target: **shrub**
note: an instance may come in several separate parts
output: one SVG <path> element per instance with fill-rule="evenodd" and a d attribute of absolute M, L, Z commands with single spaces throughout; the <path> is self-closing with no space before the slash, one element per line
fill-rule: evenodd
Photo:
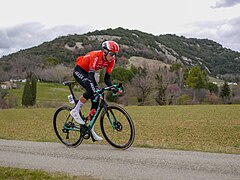
<path fill-rule="evenodd" d="M 26 107 L 35 105 L 36 104 L 36 100 L 37 86 L 36 88 L 37 84 L 37 80 L 36 77 L 32 74 L 30 74 L 27 79 L 27 81 L 24 87 L 24 89 L 22 99 L 22 105 L 26 106 Z"/>
<path fill-rule="evenodd" d="M 182 95 L 178 98 L 177 102 L 179 105 L 183 105 L 190 104 L 191 97 L 185 94 Z"/>

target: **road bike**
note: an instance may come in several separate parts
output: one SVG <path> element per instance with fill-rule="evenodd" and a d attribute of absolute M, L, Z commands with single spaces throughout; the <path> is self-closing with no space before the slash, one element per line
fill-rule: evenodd
<path fill-rule="evenodd" d="M 133 143 L 135 136 L 135 131 L 134 124 L 130 116 L 125 109 L 118 105 L 108 105 L 105 98 L 105 91 L 119 90 L 123 90 L 122 82 L 117 85 L 114 85 L 109 87 L 105 87 L 97 91 L 94 100 L 99 102 L 98 108 L 97 108 L 95 113 L 90 120 L 89 117 L 91 115 L 85 116 L 80 109 L 80 115 L 86 124 L 82 125 L 78 124 L 72 117 L 69 112 L 74 108 L 67 105 L 62 106 L 56 110 L 53 119 L 53 124 L 54 130 L 59 140 L 64 144 L 69 147 L 77 147 L 82 143 L 83 139 L 87 139 L 91 138 L 93 142 L 95 141 L 91 134 L 91 130 L 100 114 L 100 123 L 101 131 L 104 137 L 109 144 L 116 148 L 125 150 L 129 148 Z M 75 96 L 72 87 L 75 81 L 68 81 L 63 83 L 64 85 L 69 87 L 71 93 L 68 97 L 70 102 L 76 105 L 78 101 Z M 117 95 L 114 92 L 113 95 Z"/>

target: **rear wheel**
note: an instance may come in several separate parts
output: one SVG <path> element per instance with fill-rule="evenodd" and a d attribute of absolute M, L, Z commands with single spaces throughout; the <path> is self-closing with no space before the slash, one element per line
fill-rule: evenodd
<path fill-rule="evenodd" d="M 103 110 L 102 116 L 101 114 L 100 124 L 103 135 L 108 142 L 110 144 L 114 147 L 121 149 L 125 149 L 129 148 L 132 144 L 134 140 L 135 136 L 135 130 L 133 122 L 131 118 L 127 112 L 122 108 L 119 106 L 113 105 L 107 107 L 107 112 Z"/>
<path fill-rule="evenodd" d="M 57 110 L 54 115 L 53 120 L 53 122 L 54 130 L 58 138 L 61 142 L 67 146 L 72 147 L 76 147 L 81 144 L 81 143 L 83 139 L 80 132 L 81 125 L 75 122 L 73 118 L 71 117 L 70 113 L 71 107 L 67 106 L 63 106 L 58 109 Z"/>

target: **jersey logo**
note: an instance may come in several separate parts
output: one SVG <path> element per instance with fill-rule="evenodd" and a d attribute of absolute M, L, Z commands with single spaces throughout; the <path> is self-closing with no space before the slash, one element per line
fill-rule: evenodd
<path fill-rule="evenodd" d="M 94 60 L 93 65 L 93 67 L 97 67 L 96 66 L 98 60 L 98 58 L 97 56 Z"/>

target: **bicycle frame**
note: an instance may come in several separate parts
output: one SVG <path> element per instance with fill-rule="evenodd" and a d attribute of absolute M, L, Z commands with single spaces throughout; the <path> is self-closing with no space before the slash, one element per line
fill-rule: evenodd
<path fill-rule="evenodd" d="M 110 116 L 108 111 L 107 110 L 108 105 L 106 101 L 104 100 L 106 99 L 102 99 L 96 111 L 96 112 L 93 117 L 89 124 L 88 128 L 91 130 L 97 119 L 102 109 L 104 109 L 107 115 L 109 121 L 113 129 L 115 129 L 115 127 L 113 121 Z M 114 118 L 114 122 L 118 122 L 118 121 L 113 112 L 112 111 L 111 109 L 110 111 Z"/>
<path fill-rule="evenodd" d="M 105 90 L 109 90 L 111 88 L 107 87 L 109 88 L 104 88 L 102 89 L 102 93 L 97 94 L 99 95 L 100 103 L 93 117 L 89 123 L 89 125 L 87 126 L 90 131 L 93 127 L 97 119 L 100 114 L 101 110 L 104 109 L 107 115 L 109 121 L 113 129 L 115 129 L 114 122 L 117 122 L 118 122 L 118 121 L 111 109 L 110 111 L 114 118 L 114 121 L 111 118 L 107 109 L 108 105 L 105 99 L 104 98 L 104 92 Z M 65 83 L 64 84 L 64 85 L 68 85 L 70 91 L 72 96 L 75 103 L 75 105 L 76 105 L 78 101 L 75 96 L 71 86 L 72 83 L 74 83 L 74 81 L 70 81 Z M 72 128 L 64 127 L 68 130 L 80 131 L 80 129 L 76 128 Z"/>
<path fill-rule="evenodd" d="M 86 123 L 84 126 L 76 122 L 70 113 L 73 107 L 68 105 L 64 105 L 58 108 L 54 114 L 53 118 L 53 122 L 54 130 L 59 140 L 64 144 L 69 147 L 76 147 L 80 145 L 84 139 L 92 138 L 92 141 L 95 142 L 94 135 L 92 130 L 99 116 L 100 125 L 102 133 L 106 141 L 111 145 L 116 148 L 125 150 L 129 148 L 132 144 L 134 140 L 135 134 L 135 130 L 133 122 L 130 116 L 122 107 L 115 105 L 108 105 L 107 101 L 104 96 L 104 91 L 112 91 L 113 95 L 117 95 L 117 92 L 123 91 L 123 87 L 121 83 L 117 85 L 109 86 L 96 91 L 93 102 L 99 102 L 96 111 L 94 115 L 90 114 L 92 118 L 85 116 L 85 118 L 80 110 L 80 115 Z M 78 101 L 75 96 L 73 90 L 72 85 L 76 81 L 70 81 L 62 83 L 68 86 L 72 96 L 68 96 L 69 102 L 76 105 Z"/>

